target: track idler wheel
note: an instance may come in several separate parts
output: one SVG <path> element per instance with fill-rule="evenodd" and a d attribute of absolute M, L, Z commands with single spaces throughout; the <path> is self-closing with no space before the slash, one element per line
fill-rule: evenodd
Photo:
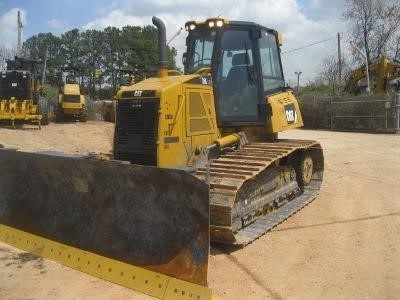
<path fill-rule="evenodd" d="M 314 163 L 312 158 L 310 154 L 304 153 L 300 158 L 296 171 L 298 178 L 297 180 L 300 186 L 305 186 L 309 184 L 311 182 L 314 170 Z"/>

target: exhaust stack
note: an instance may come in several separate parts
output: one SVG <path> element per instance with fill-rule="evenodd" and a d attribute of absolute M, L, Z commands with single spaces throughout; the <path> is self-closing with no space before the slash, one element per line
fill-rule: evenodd
<path fill-rule="evenodd" d="M 153 16 L 152 20 L 153 24 L 157 27 L 158 31 L 158 36 L 159 58 L 158 77 L 163 78 L 167 77 L 168 75 L 167 62 L 167 56 L 166 35 L 166 31 L 164 22 L 160 19 L 154 16 Z"/>

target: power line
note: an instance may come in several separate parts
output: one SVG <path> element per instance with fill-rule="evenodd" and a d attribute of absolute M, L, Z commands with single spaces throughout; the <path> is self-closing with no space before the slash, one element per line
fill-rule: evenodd
<path fill-rule="evenodd" d="M 293 52 L 306 48 L 319 44 L 329 41 L 334 39 L 335 38 L 331 38 L 327 39 L 320 41 L 310 44 L 297 48 L 293 49 L 283 52 L 281 53 L 284 54 L 285 54 Z"/>

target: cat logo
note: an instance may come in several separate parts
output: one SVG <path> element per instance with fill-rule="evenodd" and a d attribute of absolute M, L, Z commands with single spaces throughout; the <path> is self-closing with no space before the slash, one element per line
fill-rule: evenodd
<path fill-rule="evenodd" d="M 294 104 L 289 104 L 284 107 L 285 111 L 286 119 L 288 124 L 298 123 L 297 122 L 297 117 L 296 110 Z"/>
<path fill-rule="evenodd" d="M 142 92 L 144 91 L 140 90 L 135 90 L 134 93 L 134 97 L 141 97 L 142 96 Z"/>

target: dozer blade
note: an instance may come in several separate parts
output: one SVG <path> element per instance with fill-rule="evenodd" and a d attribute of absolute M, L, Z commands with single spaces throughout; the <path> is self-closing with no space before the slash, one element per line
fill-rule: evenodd
<path fill-rule="evenodd" d="M 0 149 L 0 224 L 0 240 L 13 239 L 13 233 L 1 234 L 2 228 L 13 228 L 48 240 L 57 242 L 72 249 L 80 249 L 94 255 L 135 266 L 197 285 L 206 285 L 209 253 L 209 204 L 208 185 L 184 171 L 134 165 L 61 155 L 21 152 L 8 149 Z M 78 264 L 76 268 L 85 271 L 84 267 Z M 41 249 L 37 249 L 36 253 L 40 255 Z M 94 272 L 96 276 L 106 278 L 101 275 Z M 111 268 L 103 272 L 111 272 Z"/>

